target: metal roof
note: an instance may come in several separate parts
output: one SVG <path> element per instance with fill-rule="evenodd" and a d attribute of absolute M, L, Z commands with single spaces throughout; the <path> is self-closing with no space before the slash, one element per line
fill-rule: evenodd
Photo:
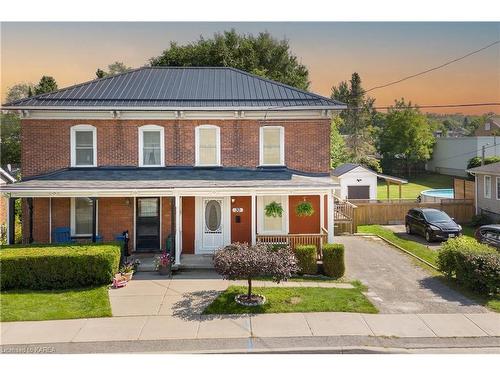
<path fill-rule="evenodd" d="M 48 108 L 134 108 L 169 109 L 246 108 L 250 109 L 276 107 L 295 108 L 341 109 L 345 107 L 344 103 L 273 81 L 231 67 L 143 67 L 128 72 L 87 82 L 52 92 L 31 97 L 8 103 L 2 106 L 7 109 Z"/>
<path fill-rule="evenodd" d="M 308 188 L 331 188 L 335 186 L 328 174 L 307 174 L 298 172 L 285 168 L 276 169 L 226 168 L 204 168 L 188 167 L 154 168 L 119 167 L 84 168 L 70 168 L 28 179 L 2 188 L 2 192 L 11 193 L 44 190 L 48 191 L 97 190 L 132 190 L 192 188 Z"/>

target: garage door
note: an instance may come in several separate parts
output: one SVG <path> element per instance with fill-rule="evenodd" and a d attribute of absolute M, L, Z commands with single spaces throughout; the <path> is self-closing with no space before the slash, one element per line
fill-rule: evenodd
<path fill-rule="evenodd" d="M 348 186 L 348 199 L 369 199 L 370 197 L 370 187 L 368 186 Z"/>

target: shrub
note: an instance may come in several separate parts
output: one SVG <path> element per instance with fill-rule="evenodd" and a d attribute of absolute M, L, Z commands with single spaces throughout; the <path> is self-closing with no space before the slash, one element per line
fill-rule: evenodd
<path fill-rule="evenodd" d="M 498 294 L 500 290 L 500 254 L 494 249 L 486 245 L 482 244 L 471 238 L 459 237 L 459 238 L 448 240 L 442 247 L 438 256 L 438 269 L 450 278 L 455 277 L 457 282 L 474 291 L 485 294 Z"/>
<path fill-rule="evenodd" d="M 12 246 L 4 248 L 0 253 L 0 265 L 1 269 L 0 286 L 2 290 L 14 288 L 40 289 L 58 289 L 107 284 L 111 282 L 114 275 L 118 270 L 120 257 L 120 244 L 83 244 L 81 245 L 58 245 Z"/>
<path fill-rule="evenodd" d="M 273 249 L 269 246 L 261 243 L 251 246 L 245 243 L 235 243 L 216 251 L 213 258 L 215 271 L 220 274 L 226 279 L 232 280 L 239 279 L 244 279 L 248 281 L 248 289 L 247 296 L 248 300 L 252 300 L 252 281 L 255 277 L 268 276 L 272 277 L 274 282 L 286 281 L 291 275 L 297 271 L 297 262 L 294 254 L 289 247 Z"/>
<path fill-rule="evenodd" d="M 322 251 L 323 255 L 323 267 L 325 275 L 331 277 L 335 278 L 339 278 L 343 276 L 345 272 L 344 251 L 344 244 L 325 244 Z"/>
<path fill-rule="evenodd" d="M 315 245 L 299 245 L 295 247 L 294 252 L 296 256 L 300 274 L 317 274 L 317 249 Z"/>

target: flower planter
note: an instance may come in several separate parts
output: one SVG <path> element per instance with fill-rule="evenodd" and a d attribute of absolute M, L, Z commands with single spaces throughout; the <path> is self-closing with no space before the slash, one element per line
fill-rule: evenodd
<path fill-rule="evenodd" d="M 165 276 L 170 276 L 172 267 L 171 268 L 171 264 L 170 264 L 166 266 L 160 266 L 158 269 L 160 275 Z"/>
<path fill-rule="evenodd" d="M 127 282 L 131 280 L 133 275 L 133 272 L 129 272 L 127 273 L 122 273 L 122 276 Z"/>

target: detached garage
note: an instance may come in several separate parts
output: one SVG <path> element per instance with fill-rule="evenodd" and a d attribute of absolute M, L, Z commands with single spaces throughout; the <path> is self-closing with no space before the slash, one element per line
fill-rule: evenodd
<path fill-rule="evenodd" d="M 332 178 L 340 185 L 340 189 L 336 193 L 337 196 L 343 199 L 353 200 L 354 199 L 364 199 L 377 200 L 377 178 L 385 179 L 388 184 L 392 183 L 400 185 L 408 182 L 406 180 L 395 177 L 379 174 L 359 164 L 347 163 L 337 167 L 331 171 Z"/>

